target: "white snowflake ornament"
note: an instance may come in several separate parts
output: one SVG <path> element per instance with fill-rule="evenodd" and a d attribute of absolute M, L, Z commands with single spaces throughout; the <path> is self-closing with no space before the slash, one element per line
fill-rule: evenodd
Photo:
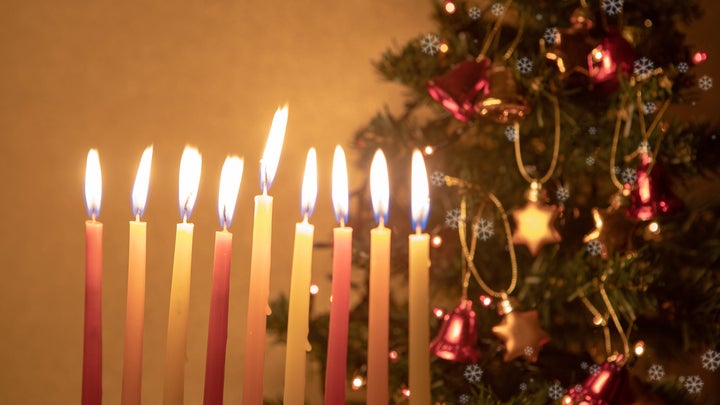
<path fill-rule="evenodd" d="M 494 234 L 494 226 L 493 222 L 485 218 L 481 218 L 472 225 L 474 230 L 475 236 L 483 241 L 486 241 L 491 238 Z"/>
<path fill-rule="evenodd" d="M 648 101 L 650 102 L 645 102 L 643 105 L 643 113 L 647 115 L 650 114 L 654 114 L 657 110 L 657 106 L 655 102 L 652 102 Z"/>
<path fill-rule="evenodd" d="M 526 391 L 527 389 L 527 383 L 523 383 L 525 382 L 519 384 L 519 390 L 522 391 Z"/>
<path fill-rule="evenodd" d="M 713 81 L 712 78 L 706 75 L 702 75 L 698 80 L 698 84 L 699 88 L 705 91 L 707 91 L 711 89 L 713 85 Z"/>
<path fill-rule="evenodd" d="M 712 350 L 708 350 L 701 356 L 701 360 L 703 368 L 713 372 L 717 370 L 720 366 L 720 352 Z"/>
<path fill-rule="evenodd" d="M 589 367 L 589 372 L 591 375 L 595 375 L 599 373 L 600 371 L 600 366 L 596 364 L 594 364 Z"/>
<path fill-rule="evenodd" d="M 552 45 L 559 41 L 560 37 L 560 33 L 558 29 L 555 27 L 549 27 L 551 28 L 547 28 L 544 32 L 543 38 L 548 45 Z"/>
<path fill-rule="evenodd" d="M 588 129 L 588 133 L 591 135 L 596 135 L 597 133 L 597 128 L 594 126 L 590 126 Z"/>
<path fill-rule="evenodd" d="M 514 125 L 510 125 L 506 127 L 504 132 L 506 137 L 510 142 L 514 142 L 517 135 L 515 126 Z"/>
<path fill-rule="evenodd" d="M 638 77 L 643 78 L 649 75 L 653 71 L 654 67 L 654 62 L 649 59 L 650 58 L 645 57 L 641 57 L 640 59 L 635 60 L 633 65 L 634 69 L 634 74 Z"/>
<path fill-rule="evenodd" d="M 617 14 L 622 13 L 624 0 L 602 0 L 602 7 L 605 13 L 612 16 Z"/>
<path fill-rule="evenodd" d="M 443 172 L 439 171 L 434 171 L 430 177 L 430 181 L 432 185 L 437 187 L 441 187 L 446 184 L 445 183 L 445 175 Z"/>
<path fill-rule="evenodd" d="M 567 200 L 569 198 L 570 194 L 568 189 L 562 186 L 560 186 L 556 191 L 556 196 L 559 201 L 563 202 Z"/>
<path fill-rule="evenodd" d="M 631 168 L 626 168 L 622 170 L 621 175 L 622 181 L 627 184 L 633 184 L 636 182 L 637 178 L 637 173 L 635 169 Z"/>
<path fill-rule="evenodd" d="M 481 15 L 481 11 L 479 7 L 475 6 L 472 6 L 468 11 L 468 15 L 472 20 L 476 20 L 480 19 Z"/>
<path fill-rule="evenodd" d="M 432 34 L 426 34 L 420 41 L 421 48 L 423 52 L 429 55 L 435 55 L 438 51 L 440 47 L 439 36 Z"/>
<path fill-rule="evenodd" d="M 548 388 L 548 397 L 554 400 L 557 400 L 561 398 L 564 390 L 562 386 L 560 384 L 556 383 Z"/>
<path fill-rule="evenodd" d="M 697 375 L 693 375 L 686 378 L 683 385 L 687 390 L 690 394 L 699 394 L 703 387 L 704 383 L 702 379 Z"/>
<path fill-rule="evenodd" d="M 588 156 L 585 161 L 585 162 L 587 166 L 593 166 L 595 163 L 595 158 L 592 156 Z"/>
<path fill-rule="evenodd" d="M 602 252 L 602 245 L 600 241 L 596 239 L 593 239 L 587 243 L 586 248 L 587 252 L 592 256 L 599 256 Z"/>
<path fill-rule="evenodd" d="M 503 14 L 505 10 L 503 4 L 499 2 L 496 3 L 491 6 L 491 12 L 494 16 L 498 17 Z"/>
<path fill-rule="evenodd" d="M 469 395 L 465 394 L 461 394 L 458 398 L 458 402 L 462 404 L 465 404 L 469 403 L 470 399 Z"/>
<path fill-rule="evenodd" d="M 677 69 L 679 73 L 685 74 L 689 70 L 689 66 L 687 62 L 681 62 L 677 65 Z"/>
<path fill-rule="evenodd" d="M 531 72 L 533 68 L 533 62 L 527 57 L 523 57 L 517 60 L 517 68 L 520 73 L 524 75 Z"/>
<path fill-rule="evenodd" d="M 459 220 L 461 219 L 461 214 L 460 209 L 456 208 L 446 211 L 445 220 L 446 225 L 452 229 L 457 229 Z"/>
<path fill-rule="evenodd" d="M 648 374 L 651 380 L 655 381 L 659 381 L 660 380 L 665 376 L 665 372 L 663 366 L 658 364 L 653 364 L 648 370 Z"/>
<path fill-rule="evenodd" d="M 464 376 L 468 382 L 472 383 L 476 383 L 480 381 L 484 372 L 478 364 L 472 364 L 465 367 Z"/>

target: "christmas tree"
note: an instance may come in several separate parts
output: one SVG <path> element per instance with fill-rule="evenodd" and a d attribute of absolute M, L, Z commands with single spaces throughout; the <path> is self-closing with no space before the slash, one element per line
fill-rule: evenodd
<path fill-rule="evenodd" d="M 510 0 L 486 3 L 448 0 L 435 6 L 436 32 L 422 34 L 405 45 L 387 50 L 375 64 L 382 76 L 408 88 L 403 114 L 379 113 L 353 137 L 361 168 L 368 168 L 377 148 L 387 156 L 393 195 L 388 223 L 393 235 L 389 348 L 391 404 L 406 401 L 408 378 L 407 235 L 413 232 L 408 216 L 410 203 L 410 163 L 413 150 L 422 150 L 430 177 L 431 212 L 427 229 L 432 238 L 430 278 L 432 399 L 434 403 L 455 404 L 639 403 L 656 404 L 710 403 L 719 399 L 711 387 L 720 367 L 720 207 L 716 131 L 714 123 L 673 117 L 667 111 L 674 104 L 689 104 L 712 85 L 712 78 L 694 76 L 693 67 L 705 58 L 687 45 L 681 28 L 702 15 L 698 1 L 548 0 Z M 367 362 L 368 284 L 353 286 L 362 299 L 351 309 L 347 375 L 362 390 Z M 368 185 L 354 194 L 361 211 L 355 217 L 354 271 L 368 271 L 369 231 L 375 224 Z M 310 327 L 311 357 L 324 366 L 328 333 L 328 315 L 313 315 Z M 287 299 L 275 300 L 269 326 L 282 342 L 287 324 Z"/>

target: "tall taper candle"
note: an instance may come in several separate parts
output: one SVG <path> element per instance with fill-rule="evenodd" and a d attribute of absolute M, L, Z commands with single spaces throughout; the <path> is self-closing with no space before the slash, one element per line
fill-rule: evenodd
<path fill-rule="evenodd" d="M 87 157 L 85 185 L 85 196 L 88 214 L 92 218 L 86 222 L 85 282 L 86 286 L 85 291 L 84 335 L 83 348 L 82 397 L 82 405 L 99 405 L 102 401 L 102 301 L 101 295 L 102 279 L 102 247 L 103 225 L 96 220 L 99 215 L 101 201 L 102 187 L 101 172 L 98 153 L 96 149 L 91 149 Z"/>
<path fill-rule="evenodd" d="M 179 198 L 180 214 L 184 222 L 177 224 L 175 248 L 171 286 L 165 367 L 164 395 L 163 400 L 165 405 L 182 405 L 184 400 L 184 370 L 186 354 L 186 345 L 192 251 L 193 229 L 193 224 L 187 222 L 194 206 L 200 179 L 201 165 L 201 156 L 195 148 L 186 147 L 180 163 Z"/>
<path fill-rule="evenodd" d="M 227 157 L 223 166 L 220 179 L 220 187 L 218 201 L 218 216 L 223 229 L 215 233 L 215 245 L 207 347 L 204 399 L 204 405 L 222 405 L 223 401 L 226 350 L 228 329 L 229 288 L 232 246 L 232 235 L 228 230 L 233 218 L 243 170 L 243 160 L 237 157 Z"/>
<path fill-rule="evenodd" d="M 148 192 L 150 171 L 153 150 L 152 146 L 145 149 L 140 161 L 132 194 L 132 207 L 135 220 L 129 223 L 128 285 L 127 294 L 124 350 L 121 401 L 121 405 L 139 405 L 141 401 L 144 313 L 146 266 L 146 236 L 147 224 L 140 219 L 144 211 Z"/>
<path fill-rule="evenodd" d="M 309 327 L 309 305 L 313 243 L 314 226 L 308 223 L 308 219 L 314 208 L 317 192 L 317 165 L 315 148 L 311 148 L 308 152 L 307 156 L 301 196 L 301 215 L 304 221 L 296 224 L 289 301 L 288 328 L 286 342 L 286 359 L 283 404 L 288 405 L 303 405 L 305 401 L 306 365 L 306 349 Z"/>
<path fill-rule="evenodd" d="M 430 265 L 429 254 L 429 235 L 422 232 L 429 213 L 429 188 L 425 166 L 421 153 L 415 149 L 412 158 L 412 196 L 411 203 L 413 227 L 417 233 L 409 235 L 409 385 L 410 393 L 409 404 L 414 405 L 427 405 L 431 403 L 429 347 L 429 269 Z"/>
<path fill-rule="evenodd" d="M 367 385 L 367 404 L 387 404 L 389 400 L 388 381 L 389 339 L 389 302 L 390 262 L 391 230 L 383 225 L 387 221 L 389 210 L 389 184 L 386 159 L 382 151 L 378 149 L 372 162 L 370 176 L 372 204 L 379 225 L 371 230 L 369 284 L 368 354 Z"/>
<path fill-rule="evenodd" d="M 269 278 L 271 259 L 272 208 L 273 198 L 267 194 L 276 173 L 286 127 L 288 114 L 287 105 L 276 111 L 271 127 L 260 168 L 260 184 L 263 194 L 255 197 L 255 205 L 252 246 L 245 348 L 244 357 L 242 405 L 263 405 L 263 385 L 266 330 L 266 322 L 269 294 Z"/>
<path fill-rule="evenodd" d="M 346 161 L 343 149 L 338 145 L 334 153 L 332 180 L 332 195 L 336 218 L 341 226 L 333 229 L 333 261 L 331 303 L 329 322 L 328 350 L 326 366 L 325 387 L 325 405 L 340 405 L 345 404 L 346 386 L 347 353 L 349 318 L 349 297 L 351 277 L 352 242 L 352 228 L 345 226 L 348 215 L 348 186 Z"/>

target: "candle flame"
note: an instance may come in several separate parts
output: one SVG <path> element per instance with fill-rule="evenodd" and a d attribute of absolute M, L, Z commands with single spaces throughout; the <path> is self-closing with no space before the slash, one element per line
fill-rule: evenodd
<path fill-rule="evenodd" d="M 218 214 L 221 226 L 225 229 L 231 225 L 241 182 L 244 165 L 244 159 L 234 156 L 228 156 L 225 161 L 221 171 L 218 202 Z"/>
<path fill-rule="evenodd" d="M 133 214 L 139 218 L 143 215 L 146 205 L 149 186 L 150 173 L 153 151 L 153 146 L 148 146 L 143 153 L 138 168 L 132 194 L 132 204 Z"/>
<path fill-rule="evenodd" d="M 430 206 L 429 201 L 429 187 L 426 168 L 422 154 L 417 148 L 413 153 L 412 158 L 412 170 L 411 207 L 412 225 L 414 230 L 422 231 L 425 227 L 429 213 Z"/>
<path fill-rule="evenodd" d="M 261 160 L 260 179 L 260 186 L 264 194 L 268 191 L 274 180 L 278 165 L 285 134 L 288 117 L 288 106 L 287 104 L 282 107 L 277 109 L 274 115 L 265 150 Z"/>
<path fill-rule="evenodd" d="M 102 179 L 98 151 L 95 149 L 90 149 L 87 156 L 85 183 L 85 197 L 88 214 L 93 220 L 99 216 L 101 202 L 102 188 Z"/>
<path fill-rule="evenodd" d="M 370 170 L 370 181 L 371 197 L 376 221 L 383 224 L 388 221 L 389 207 L 389 184 L 387 162 L 384 153 L 379 148 L 375 153 Z"/>
<path fill-rule="evenodd" d="M 317 157 L 315 148 L 310 148 L 307 154 L 301 197 L 301 216 L 308 217 L 312 214 L 315 204 L 318 190 L 317 177 Z"/>
<path fill-rule="evenodd" d="M 345 154 L 341 146 L 337 145 L 335 149 L 333 161 L 332 176 L 332 198 L 336 219 L 342 226 L 348 221 L 348 200 L 349 196 L 348 185 L 348 178 Z"/>
<path fill-rule="evenodd" d="M 179 176 L 179 201 L 180 215 L 183 220 L 187 220 L 192 212 L 197 196 L 199 185 L 202 159 L 200 154 L 197 149 L 186 146 L 181 158 Z"/>

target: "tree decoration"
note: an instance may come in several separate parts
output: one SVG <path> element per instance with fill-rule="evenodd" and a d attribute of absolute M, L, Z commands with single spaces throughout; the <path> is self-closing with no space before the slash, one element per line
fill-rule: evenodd
<path fill-rule="evenodd" d="M 480 115 L 489 119 L 499 124 L 505 124 L 523 119 L 529 113 L 529 107 L 526 99 L 519 94 L 517 83 L 513 72 L 505 66 L 500 64 L 494 64 L 490 71 L 489 80 L 489 91 L 482 100 L 478 106 L 478 111 Z"/>
<path fill-rule="evenodd" d="M 670 190 L 668 178 L 662 166 L 653 162 L 652 156 L 648 153 L 643 153 L 641 157 L 641 163 L 637 170 L 637 180 L 635 186 L 630 193 L 630 204 L 627 208 L 627 214 L 632 218 L 643 221 L 647 221 L 655 218 L 659 216 L 670 215 L 679 211 L 683 205 L 680 199 Z"/>
<path fill-rule="evenodd" d="M 609 360 L 602 364 L 599 371 L 590 375 L 580 387 L 574 387 L 570 389 L 568 395 L 572 401 L 570 404 L 581 405 L 628 405 L 631 403 L 627 401 L 627 395 L 624 395 L 624 390 L 628 382 L 628 372 L 625 366 L 625 356 L 619 355 L 616 359 Z"/>
<path fill-rule="evenodd" d="M 437 357 L 447 360 L 469 363 L 476 363 L 480 355 L 480 351 L 477 348 L 477 332 L 475 322 L 476 315 L 472 308 L 472 301 L 463 298 L 459 306 L 453 312 L 444 315 L 442 324 L 437 336 L 430 344 L 430 351 Z"/>
<path fill-rule="evenodd" d="M 554 223 L 559 213 L 557 207 L 553 205 L 547 205 L 539 199 L 540 192 L 538 183 L 533 182 L 526 196 L 527 202 L 523 207 L 512 212 L 512 215 L 516 225 L 516 229 L 512 238 L 512 243 L 526 245 L 532 255 L 536 257 L 543 245 L 557 243 L 561 241 L 561 236 L 555 228 Z"/>
<path fill-rule="evenodd" d="M 626 189 L 613 195 L 609 206 L 603 209 L 597 208 L 592 208 L 592 214 L 595 228 L 583 238 L 583 242 L 588 243 L 595 240 L 599 242 L 601 246 L 601 256 L 605 258 L 617 252 L 622 253 L 627 253 L 633 250 L 633 235 L 637 225 L 625 212 L 629 205 L 629 201 L 627 196 L 628 190 Z"/>
<path fill-rule="evenodd" d="M 633 48 L 621 34 L 617 28 L 612 27 L 603 39 L 601 44 L 594 48 L 587 56 L 588 69 L 591 78 L 596 87 L 602 91 L 608 93 L 616 91 L 619 85 L 618 79 L 621 74 L 628 76 L 633 73 L 633 64 L 635 60 L 635 53 Z"/>
<path fill-rule="evenodd" d="M 587 82 L 589 74 L 587 61 L 587 57 L 596 45 L 596 41 L 590 36 L 590 30 L 594 24 L 590 17 L 590 10 L 586 7 L 581 8 L 577 8 L 573 13 L 570 20 L 571 26 L 567 28 L 560 28 L 556 39 L 546 53 L 546 59 L 553 62 L 559 70 L 561 79 L 569 81 L 571 85 L 576 85 Z"/>
<path fill-rule="evenodd" d="M 541 328 L 537 309 L 523 312 L 516 311 L 511 301 L 506 298 L 501 304 L 503 318 L 500 324 L 493 327 L 492 331 L 498 338 L 504 342 L 505 350 L 504 361 L 511 361 L 519 357 L 523 357 L 526 360 L 533 363 L 537 361 L 538 355 L 540 350 L 543 345 L 550 341 L 550 336 Z"/>
<path fill-rule="evenodd" d="M 488 59 L 484 58 L 478 61 L 464 61 L 459 63 L 450 71 L 441 76 L 429 80 L 426 84 L 427 89 L 432 98 L 439 102 L 459 120 L 465 122 L 472 118 L 477 112 L 480 101 L 489 91 L 488 69 L 490 64 Z"/>

